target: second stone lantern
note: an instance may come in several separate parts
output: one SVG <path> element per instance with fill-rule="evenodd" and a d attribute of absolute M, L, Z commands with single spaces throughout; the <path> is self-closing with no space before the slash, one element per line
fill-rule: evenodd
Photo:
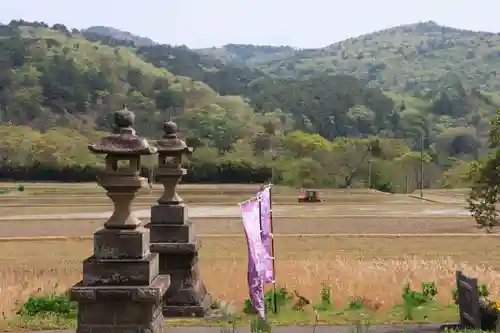
<path fill-rule="evenodd" d="M 200 244 L 196 237 L 192 223 L 188 220 L 187 209 L 182 198 L 176 193 L 176 188 L 182 177 L 186 173 L 186 169 L 182 168 L 182 157 L 192 152 L 192 148 L 188 147 L 185 142 L 177 137 L 177 125 L 171 121 L 164 123 L 164 135 L 162 140 L 157 141 L 156 145 L 158 153 L 158 164 L 155 174 L 158 181 L 163 184 L 164 190 L 163 194 L 158 200 L 158 205 L 152 206 L 151 211 L 151 221 L 147 226 L 151 231 L 151 251 L 160 254 L 160 274 L 170 275 L 171 283 L 164 298 L 163 313 L 165 317 L 201 317 L 205 315 L 211 304 L 211 297 L 207 292 L 204 284 L 200 278 L 198 267 L 198 252 Z"/>

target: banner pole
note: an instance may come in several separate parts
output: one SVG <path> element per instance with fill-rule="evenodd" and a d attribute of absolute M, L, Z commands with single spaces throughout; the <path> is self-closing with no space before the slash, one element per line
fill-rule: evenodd
<path fill-rule="evenodd" d="M 263 232 L 262 217 L 262 199 L 260 195 L 258 195 L 257 199 L 258 199 L 259 217 L 260 235 L 262 239 Z"/>
<path fill-rule="evenodd" d="M 258 204 L 259 217 L 260 235 L 261 240 L 262 238 L 263 233 L 262 218 L 262 199 L 261 195 L 259 195 L 257 196 Z M 264 288 L 264 291 L 263 296 L 264 310 L 265 312 L 265 289 Z M 265 283 L 264 282 L 264 287 L 265 288 Z"/>
<path fill-rule="evenodd" d="M 251 198 L 250 198 L 239 203 L 237 204 L 241 206 L 242 205 L 254 200 L 259 199 L 257 198 L 259 197 L 255 196 Z"/>
<path fill-rule="evenodd" d="M 272 186 L 270 183 L 269 188 L 269 198 L 270 214 L 270 222 L 271 244 L 272 259 L 273 275 L 273 306 L 274 314 L 277 314 L 278 310 L 277 305 L 276 284 L 276 258 L 275 254 L 274 237 L 273 219 L 272 206 Z"/>

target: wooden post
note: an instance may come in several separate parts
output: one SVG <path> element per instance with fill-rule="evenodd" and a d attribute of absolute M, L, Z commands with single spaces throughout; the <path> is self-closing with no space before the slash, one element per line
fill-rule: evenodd
<path fill-rule="evenodd" d="M 481 329 L 481 318 L 479 308 L 479 300 L 477 279 L 468 277 L 463 274 L 462 271 L 456 271 L 457 291 L 457 302 L 459 309 L 460 324 L 461 328 L 466 328 Z"/>

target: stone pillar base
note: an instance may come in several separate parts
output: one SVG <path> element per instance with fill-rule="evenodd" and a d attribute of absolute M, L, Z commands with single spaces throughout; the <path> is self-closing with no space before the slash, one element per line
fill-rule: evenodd
<path fill-rule="evenodd" d="M 71 288 L 71 298 L 79 303 L 77 333 L 163 333 L 164 323 L 162 312 L 162 298 L 170 284 L 170 278 L 166 276 L 159 276 L 148 286 L 89 286 L 80 282 Z"/>
<path fill-rule="evenodd" d="M 150 231 L 142 226 L 135 229 L 101 229 L 94 234 L 94 252 L 92 256 L 83 261 L 83 279 L 71 289 L 71 298 L 78 302 L 77 333 L 162 333 L 164 319 L 162 313 L 163 298 L 170 285 L 170 277 L 166 275 L 159 276 L 159 254 L 149 252 Z"/>
<path fill-rule="evenodd" d="M 163 305 L 163 316 L 167 318 L 186 317 L 196 317 L 200 318 L 204 317 L 208 314 L 208 310 L 212 302 L 211 295 L 207 294 L 201 305 L 194 305 L 190 306 L 186 305 Z"/>
<path fill-rule="evenodd" d="M 198 266 L 198 252 L 200 244 L 194 233 L 193 225 L 183 218 L 187 215 L 183 207 L 166 207 L 152 209 L 152 211 L 161 211 L 165 214 L 157 214 L 155 219 L 145 227 L 151 229 L 151 252 L 160 254 L 159 268 L 160 274 L 170 275 L 171 283 L 164 298 L 163 311 L 164 317 L 203 317 L 209 313 L 212 299 L 200 277 Z M 183 217 L 171 222 L 159 220 L 160 216 L 167 219 L 172 216 L 165 213 L 170 209 L 178 212 L 173 216 Z"/>

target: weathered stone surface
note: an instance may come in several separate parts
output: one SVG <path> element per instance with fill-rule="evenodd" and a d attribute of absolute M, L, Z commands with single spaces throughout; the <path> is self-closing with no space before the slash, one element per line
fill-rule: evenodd
<path fill-rule="evenodd" d="M 194 287 L 198 283 L 199 279 L 199 275 L 198 266 L 196 265 L 189 270 L 177 270 L 169 272 L 170 279 L 170 283 L 169 290 L 170 293 L 175 290 L 179 290 Z"/>
<path fill-rule="evenodd" d="M 162 276 L 157 276 L 151 284 L 147 286 L 91 286 L 85 285 L 82 280 L 71 288 L 71 298 L 76 301 L 81 302 L 95 302 L 124 301 L 131 300 L 135 302 L 158 302 L 165 294 L 170 285 L 170 275 L 160 275 Z"/>
<path fill-rule="evenodd" d="M 207 293 L 206 288 L 201 280 L 197 280 L 195 284 L 190 286 L 189 285 L 185 288 L 175 288 L 170 287 L 165 296 L 166 302 L 169 305 L 197 305 L 201 304 Z"/>
<path fill-rule="evenodd" d="M 94 257 L 98 259 L 139 259 L 147 256 L 150 252 L 149 246 L 150 244 L 150 231 L 142 226 L 133 230 L 121 229 L 101 229 L 94 234 Z"/>
<path fill-rule="evenodd" d="M 170 274 L 174 271 L 180 270 L 184 270 L 188 272 L 192 270 L 197 263 L 199 258 L 197 253 L 171 253 L 169 254 L 164 254 L 160 255 L 159 266 L 159 270 L 160 274 Z"/>
<path fill-rule="evenodd" d="M 130 302 L 112 302 L 108 303 L 84 303 L 79 307 L 78 320 L 79 326 L 76 332 L 92 332 L 90 333 L 101 332 L 105 333 L 112 332 L 135 332 L 162 333 L 164 323 L 161 303 L 153 303 L 145 304 Z"/>
<path fill-rule="evenodd" d="M 163 305 L 163 315 L 166 317 L 203 317 L 208 313 L 211 303 L 211 297 L 207 292 L 206 288 L 199 276 L 198 267 L 198 251 L 200 246 L 200 242 L 196 237 L 191 221 L 185 220 L 183 224 L 169 223 L 170 216 L 165 215 L 160 218 L 152 215 L 152 221 L 145 227 L 150 229 L 151 233 L 151 244 L 150 249 L 152 252 L 160 254 L 159 267 L 160 274 L 169 275 L 171 278 L 171 284 L 165 295 Z M 162 223 L 156 223 L 159 219 Z"/>
<path fill-rule="evenodd" d="M 201 245 L 201 241 L 196 237 L 193 242 L 189 243 L 151 243 L 150 248 L 151 252 L 162 254 L 182 254 L 197 253 Z"/>
<path fill-rule="evenodd" d="M 160 274 L 167 274 L 171 277 L 171 282 L 164 299 L 164 317 L 181 316 L 205 316 L 211 303 L 211 296 L 208 294 L 205 286 L 200 278 L 197 262 L 198 262 L 198 252 L 193 253 L 162 254 L 160 258 Z"/>
<path fill-rule="evenodd" d="M 94 288 L 87 288 L 89 287 L 83 288 L 82 282 L 81 282 L 77 284 L 71 289 L 71 294 L 70 292 L 71 297 L 74 301 L 81 302 L 95 301 L 97 296 L 97 295 Z"/>
<path fill-rule="evenodd" d="M 141 222 L 133 213 L 132 208 L 132 202 L 140 188 L 147 184 L 147 180 L 145 178 L 134 175 L 128 175 L 121 173 L 118 171 L 111 173 L 104 173 L 99 178 L 99 184 L 107 190 L 107 195 L 113 202 L 114 208 L 113 212 L 104 225 L 107 229 L 134 229 L 140 226 Z"/>
<path fill-rule="evenodd" d="M 88 285 L 98 286 L 101 285 L 126 285 L 130 286 L 143 285 L 149 285 L 159 273 L 159 261 L 158 254 L 152 253 L 141 259 L 98 259 L 93 256 L 83 261 L 83 284 Z"/>
<path fill-rule="evenodd" d="M 151 220 L 153 224 L 165 224 L 182 225 L 186 223 L 188 219 L 188 213 L 187 208 L 184 204 L 172 205 L 160 204 L 151 207 Z"/>
<path fill-rule="evenodd" d="M 185 225 L 171 225 L 165 224 L 157 225 L 151 222 L 145 226 L 145 227 L 150 229 L 151 235 L 151 243 L 189 243 L 194 241 L 195 237 L 194 228 L 191 221 L 187 221 Z"/>
<path fill-rule="evenodd" d="M 161 333 L 163 328 L 162 298 L 170 284 L 170 280 L 168 276 L 158 276 L 150 286 L 126 286 L 122 287 L 118 286 L 94 286 L 90 287 L 85 285 L 81 282 L 73 287 L 71 295 L 72 299 L 79 302 L 78 321 L 78 325 L 77 332 L 128 332 Z M 88 296 L 91 290 L 95 296 L 93 299 Z"/>
<path fill-rule="evenodd" d="M 163 316 L 171 318 L 174 317 L 202 317 L 206 316 L 209 312 L 210 306 L 212 302 L 212 297 L 208 293 L 199 305 L 168 305 L 165 303 L 163 307 Z"/>

